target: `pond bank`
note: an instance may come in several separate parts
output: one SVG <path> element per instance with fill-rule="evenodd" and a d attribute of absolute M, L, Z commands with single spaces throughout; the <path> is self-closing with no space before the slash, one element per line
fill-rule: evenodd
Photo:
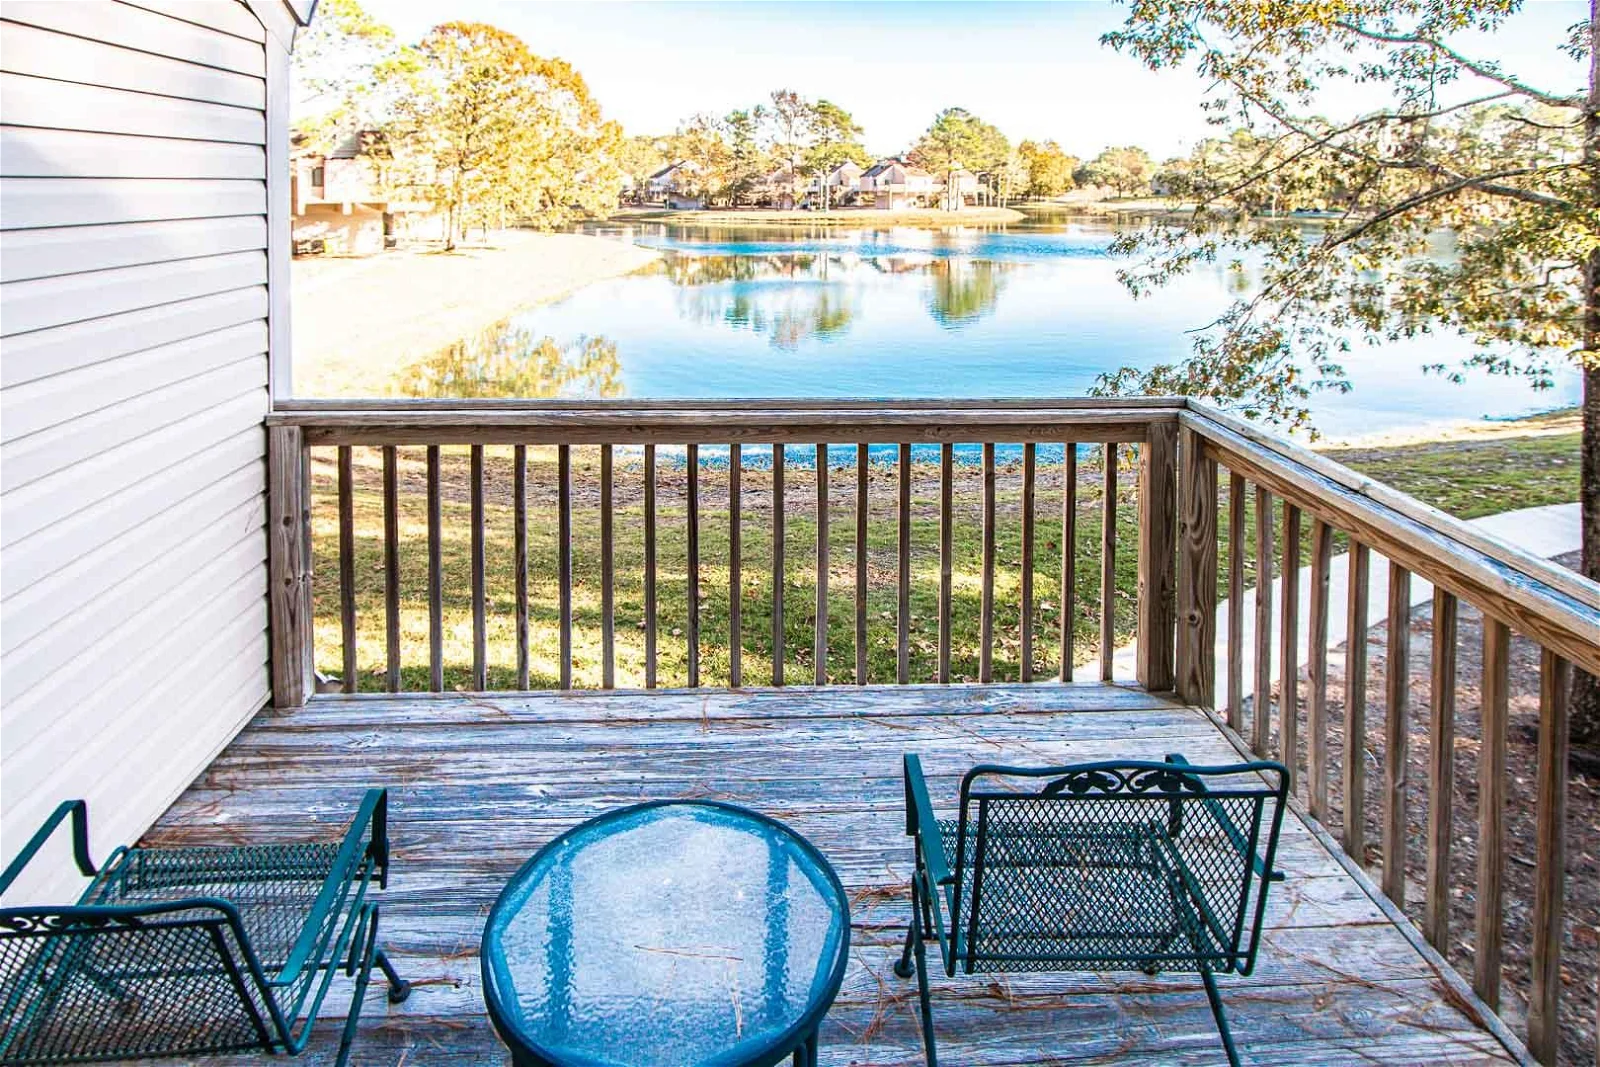
<path fill-rule="evenodd" d="M 931 227 L 1008 224 L 1023 221 L 1026 216 L 1021 212 L 1001 207 L 973 207 L 955 211 L 924 209 L 879 210 L 868 208 L 850 208 L 825 211 L 759 209 L 730 210 L 726 209 L 680 210 L 656 208 L 625 209 L 613 215 L 609 221 L 648 221 L 700 226 L 829 226 L 845 228 L 882 229 L 901 227 Z"/>
<path fill-rule="evenodd" d="M 294 391 L 299 395 L 392 396 L 396 372 L 410 361 L 428 355 L 536 305 L 556 300 L 588 284 L 639 270 L 659 261 L 661 253 L 610 239 L 581 235 L 507 231 L 492 235 L 489 244 L 463 247 L 453 252 L 401 251 L 374 256 L 299 259 L 293 263 L 292 287 L 295 370 Z"/>

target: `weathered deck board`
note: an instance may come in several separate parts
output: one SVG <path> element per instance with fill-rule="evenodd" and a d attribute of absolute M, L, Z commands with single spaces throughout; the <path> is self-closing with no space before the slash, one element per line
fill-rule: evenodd
<path fill-rule="evenodd" d="M 483 1016 L 476 949 L 486 911 L 506 879 L 529 854 L 573 823 L 619 804 L 664 797 L 712 797 L 751 805 L 787 821 L 827 853 L 853 897 L 853 964 L 824 1031 L 823 1064 L 920 1064 L 913 983 L 894 978 L 890 967 L 903 935 L 911 851 L 904 835 L 899 755 L 920 752 L 939 806 L 952 807 L 958 775 L 974 762 L 1056 762 L 1117 756 L 1155 758 L 1178 750 L 1197 763 L 1234 761 L 1237 752 L 1205 715 L 1131 688 L 1090 685 L 797 689 L 778 691 L 326 697 L 291 715 L 262 714 L 178 801 L 147 837 L 161 844 L 263 840 L 323 825 L 329 838 L 367 784 L 390 786 L 394 869 L 384 900 L 383 935 L 403 973 L 420 983 L 408 1004 L 390 1008 L 376 990 L 367 1001 L 355 1064 L 503 1064 L 506 1057 Z M 1289 879 L 1272 890 L 1258 966 L 1252 976 L 1221 979 L 1236 1037 L 1249 1064 L 1488 1063 L 1513 1059 L 1495 1037 L 1462 1011 L 1433 967 L 1302 822 L 1289 815 L 1278 857 Z M 1212 1064 L 1223 1062 L 1203 993 L 1193 976 L 1112 975 L 936 978 L 936 1018 L 945 1062 L 1000 1066 L 1062 1062 Z M 313 1040 L 310 1063 L 331 1063 L 338 1028 L 324 1020 Z"/>

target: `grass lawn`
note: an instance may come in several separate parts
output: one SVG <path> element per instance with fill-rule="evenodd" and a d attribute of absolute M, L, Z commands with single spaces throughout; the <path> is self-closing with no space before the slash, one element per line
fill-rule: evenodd
<path fill-rule="evenodd" d="M 1462 517 L 1576 499 L 1578 475 L 1576 417 L 1557 415 L 1458 440 L 1330 452 L 1336 459 Z M 559 677 L 554 449 L 528 450 L 530 685 L 553 688 Z M 658 471 L 657 627 L 658 685 L 687 685 L 687 542 L 684 467 L 663 453 Z M 486 595 L 489 688 L 516 685 L 511 449 L 487 448 L 486 454 Z M 601 592 L 597 447 L 573 447 L 573 673 L 575 686 L 596 688 L 601 682 Z M 386 665 L 380 459 L 377 449 L 355 449 L 357 648 L 361 690 L 383 690 Z M 616 469 L 615 554 L 616 681 L 622 688 L 644 685 L 642 465 L 638 457 L 619 450 Z M 784 662 L 787 683 L 813 681 L 816 508 L 815 473 L 790 466 L 786 473 Z M 772 675 L 771 472 L 747 467 L 743 479 L 741 591 L 743 668 L 746 684 L 767 685 Z M 444 687 L 466 688 L 471 673 L 470 524 L 466 449 L 443 449 Z M 400 449 L 401 660 L 403 689 L 424 690 L 429 686 L 424 451 Z M 897 473 L 876 464 L 869 475 L 867 594 L 869 681 L 890 683 L 896 677 Z M 700 475 L 701 683 L 728 683 L 729 537 L 726 471 L 706 469 Z M 982 536 L 978 468 L 957 465 L 953 538 L 952 679 L 976 681 L 979 673 Z M 936 681 L 939 589 L 938 467 L 918 464 L 913 475 L 910 673 L 914 682 Z M 845 684 L 855 680 L 855 471 L 834 469 L 830 478 L 828 680 Z M 997 494 L 993 678 L 1015 681 L 1020 669 L 1021 465 L 1001 466 Z M 1050 678 L 1059 672 L 1062 489 L 1059 468 L 1041 465 L 1037 490 L 1034 572 L 1034 676 Z M 325 675 L 341 675 L 336 496 L 332 455 L 319 449 L 314 465 L 317 667 Z M 1098 654 L 1102 493 L 1098 459 L 1079 463 L 1074 658 L 1080 663 Z M 1119 481 L 1114 617 L 1119 645 L 1133 634 L 1137 567 L 1136 474 L 1125 462 Z M 1220 584 L 1226 584 L 1226 500 L 1221 506 Z M 1253 498 L 1246 516 L 1245 544 L 1254 545 Z M 1309 561 L 1310 520 L 1306 520 L 1301 563 Z"/>

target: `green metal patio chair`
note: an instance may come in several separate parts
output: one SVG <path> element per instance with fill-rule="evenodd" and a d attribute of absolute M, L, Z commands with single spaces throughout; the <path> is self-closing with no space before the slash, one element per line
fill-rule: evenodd
<path fill-rule="evenodd" d="M 336 969 L 354 977 L 354 992 L 336 1063 L 346 1063 L 373 965 L 382 968 L 393 1004 L 405 1000 L 410 991 L 377 944 L 379 905 L 367 897 L 370 884 L 385 885 L 388 871 L 387 790 L 368 791 L 341 841 L 327 843 L 175 848 L 118 848 L 98 871 L 90 858 L 86 804 L 81 800 L 62 803 L 0 877 L 2 894 L 69 815 L 76 865 L 92 881 L 75 906 L 17 906 L 0 909 L 0 1064 L 60 1063 L 166 1055 L 195 1055 L 254 1050 L 294 1054 L 303 1049 Z"/>
<path fill-rule="evenodd" d="M 907 754 L 904 767 L 908 833 L 915 841 L 912 918 L 896 973 L 904 979 L 917 974 L 927 1063 L 937 1066 L 925 944 L 936 939 L 945 973 L 1093 970 L 1199 972 L 1230 1064 L 1239 1062 L 1213 974 L 1249 974 L 1254 966 L 1269 882 L 1283 878 L 1273 868 L 1289 773 L 1275 761 L 1197 768 L 1176 754 L 1163 762 L 1119 761 L 1044 768 L 978 766 L 962 777 L 958 820 L 936 820 L 918 757 Z"/>

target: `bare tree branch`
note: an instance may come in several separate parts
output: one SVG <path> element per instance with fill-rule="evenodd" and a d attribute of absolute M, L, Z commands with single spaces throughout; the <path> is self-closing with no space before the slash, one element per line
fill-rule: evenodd
<path fill-rule="evenodd" d="M 1469 59 L 1439 40 L 1415 34 L 1390 34 L 1343 20 L 1335 20 L 1335 25 L 1361 37 L 1380 43 L 1423 46 L 1430 49 L 1477 76 L 1501 85 L 1516 93 L 1555 107 L 1578 108 L 1585 106 L 1585 97 L 1579 94 L 1559 95 L 1537 89 L 1499 70 L 1496 65 Z"/>

